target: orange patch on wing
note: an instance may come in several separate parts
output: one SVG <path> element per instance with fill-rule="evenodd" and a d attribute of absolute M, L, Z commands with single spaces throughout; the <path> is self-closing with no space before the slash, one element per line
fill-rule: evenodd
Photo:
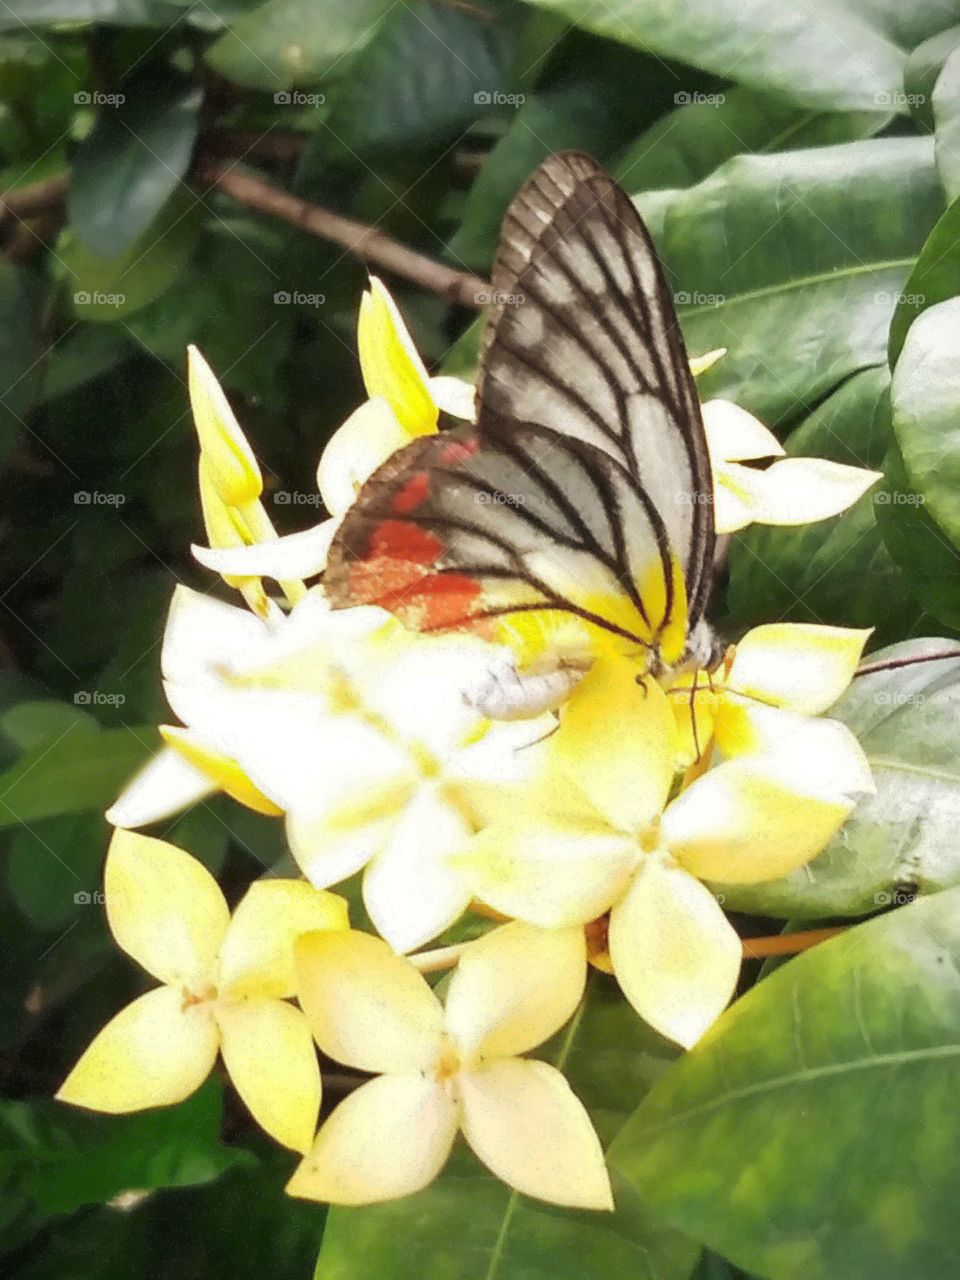
<path fill-rule="evenodd" d="M 430 479 L 427 471 L 419 471 L 412 474 L 396 492 L 391 503 L 391 509 L 398 514 L 405 514 L 411 511 L 421 503 L 428 494 L 430 485 Z"/>
<path fill-rule="evenodd" d="M 385 607 L 412 629 L 420 631 L 479 626 L 480 620 L 472 621 L 471 616 L 482 594 L 482 585 L 477 581 L 463 574 L 431 572 L 444 550 L 443 542 L 432 533 L 402 521 L 384 520 L 371 533 L 368 553 L 350 566 L 350 592 L 355 600 Z"/>
<path fill-rule="evenodd" d="M 438 456 L 441 463 L 448 466 L 453 466 L 475 455 L 479 451 L 480 443 L 478 439 L 464 441 L 451 441 L 443 447 Z"/>

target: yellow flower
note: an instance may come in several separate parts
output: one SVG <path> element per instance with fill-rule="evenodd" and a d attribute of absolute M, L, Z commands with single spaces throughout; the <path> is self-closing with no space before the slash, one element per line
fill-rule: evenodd
<path fill-rule="evenodd" d="M 631 1005 L 656 1029 L 685 1046 L 693 1044 L 721 1012 L 733 994 L 742 958 L 739 939 L 702 879 L 753 884 L 785 875 L 820 853 L 851 811 L 855 794 L 873 790 L 868 765 L 854 737 L 838 722 L 795 717 L 762 754 L 730 760 L 707 772 L 669 802 L 678 745 L 675 718 L 668 697 L 653 680 L 638 685 L 630 660 L 606 656 L 599 660 L 566 705 L 558 732 L 543 745 L 549 758 L 546 778 L 512 819 L 495 822 L 472 839 L 455 859 L 478 897 L 498 911 L 548 929 L 584 925 L 609 911 L 609 953 L 614 971 Z"/>
<path fill-rule="evenodd" d="M 471 419 L 474 411 L 473 387 L 456 377 L 429 377 L 394 301 L 380 280 L 371 276 L 369 289 L 362 297 L 358 326 L 358 345 L 362 374 L 369 397 L 332 436 L 322 455 L 317 472 L 318 489 L 331 518 L 312 528 L 273 541 L 259 540 L 253 545 L 211 539 L 211 548 L 193 547 L 195 556 L 203 565 L 225 575 L 304 579 L 315 576 L 324 569 L 329 546 L 338 525 L 365 480 L 397 450 L 419 436 L 437 431 L 440 410 L 460 418 Z"/>
<path fill-rule="evenodd" d="M 199 484 L 205 526 L 212 547 L 232 549 L 278 541 L 277 535 L 260 500 L 263 489 L 262 476 L 251 447 L 239 426 L 219 382 L 195 346 L 188 347 L 188 384 L 195 425 L 200 443 Z M 257 571 L 242 569 L 239 574 L 223 573 L 224 580 L 242 594 L 250 607 L 258 616 L 269 618 L 276 612 L 264 591 Z M 280 583 L 291 605 L 303 597 L 305 587 L 295 576 Z"/>
<path fill-rule="evenodd" d="M 161 669 L 169 702 L 186 725 L 159 728 L 166 746 L 133 778 L 105 815 L 117 827 L 133 828 L 160 821 L 220 790 L 260 813 L 279 815 L 282 811 L 260 792 L 243 772 L 236 760 L 216 744 L 221 734 L 221 719 L 229 708 L 230 691 L 224 680 L 225 672 L 252 656 L 275 650 L 289 621 L 281 615 L 276 624 L 268 624 L 260 617 L 178 585 L 171 600 L 161 653 Z"/>
<path fill-rule="evenodd" d="M 421 974 L 380 940 L 363 933 L 311 934 L 297 944 L 300 1001 L 322 1052 L 352 1068 L 378 1075 L 346 1098 L 330 1116 L 286 1188 L 294 1196 L 350 1206 L 407 1196 L 427 1186 L 443 1168 L 459 1130 L 486 1167 L 516 1190 L 560 1205 L 601 1210 L 614 1207 L 600 1145 L 586 1112 L 557 1068 L 519 1056 L 548 1039 L 571 1017 L 583 994 L 587 954 L 581 929 L 542 931 L 514 922 L 493 931 L 467 948 L 451 980 L 444 1008 Z"/>
<path fill-rule="evenodd" d="M 293 944 L 301 933 L 349 928 L 345 901 L 294 879 L 254 882 L 231 918 L 225 899 L 210 873 L 188 854 L 164 842 L 120 830 L 114 836 L 106 861 L 104 886 L 109 925 L 119 946 L 162 984 L 132 1002 L 112 1019 L 88 1047 L 56 1095 L 61 1101 L 103 1112 L 123 1113 L 180 1102 L 207 1078 L 220 1051 L 230 1078 L 257 1122 L 280 1143 L 301 1152 L 310 1147 L 322 1093 L 318 1066 L 305 1015 L 287 1000 L 296 992 Z"/>
<path fill-rule="evenodd" d="M 810 624 L 777 623 L 762 625 L 748 632 L 736 646 L 732 646 L 720 667 L 714 672 L 699 671 L 680 677 L 669 689 L 680 737 L 680 765 L 686 767 L 704 756 L 712 741 L 726 757 L 762 752 L 775 741 L 777 734 L 796 733 L 795 716 L 818 716 L 834 704 L 850 684 L 871 631 Z"/>
<path fill-rule="evenodd" d="M 786 457 L 783 447 L 772 433 L 744 409 L 729 401 L 715 398 L 701 406 L 714 480 L 715 523 L 717 534 L 736 532 L 751 523 L 791 526 L 815 522 L 838 514 L 855 503 L 883 474 L 818 458 Z M 764 469 L 743 465 L 749 461 L 776 459 Z"/>

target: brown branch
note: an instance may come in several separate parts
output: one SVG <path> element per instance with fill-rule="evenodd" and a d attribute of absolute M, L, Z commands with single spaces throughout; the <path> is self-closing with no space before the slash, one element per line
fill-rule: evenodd
<path fill-rule="evenodd" d="M 53 177 L 16 189 L 0 193 L 0 228 L 12 221 L 19 221 L 59 207 L 65 200 L 69 184 L 69 173 L 63 173 Z"/>
<path fill-rule="evenodd" d="M 204 160 L 227 158 L 284 162 L 298 161 L 306 148 L 307 135 L 273 131 L 265 133 L 249 130 L 217 130 L 203 137 L 201 147 Z"/>
<path fill-rule="evenodd" d="M 465 307 L 480 308 L 488 286 L 482 278 L 450 267 L 426 257 L 394 240 L 382 231 L 307 202 L 250 175 L 213 162 L 201 162 L 198 172 L 200 179 L 246 207 L 287 222 L 313 235 L 339 245 L 362 261 L 407 279 L 426 289 Z"/>

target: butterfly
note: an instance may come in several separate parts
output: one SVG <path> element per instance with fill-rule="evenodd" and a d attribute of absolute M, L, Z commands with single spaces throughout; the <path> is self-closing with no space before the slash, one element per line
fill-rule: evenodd
<path fill-rule="evenodd" d="M 518 655 L 515 667 L 493 668 L 477 698 L 489 715 L 527 715 L 561 699 L 604 647 L 636 656 L 640 670 L 658 677 L 705 660 L 714 647 L 703 617 L 711 582 L 715 541 L 710 463 L 698 400 L 670 292 L 649 235 L 628 196 L 599 164 L 583 152 L 562 152 L 548 157 L 527 181 L 506 212 L 492 275 L 492 311 L 482 341 L 475 421 L 417 439 L 390 457 L 361 488 L 332 545 L 324 581 L 333 608 L 376 603 L 421 633 L 463 629 L 506 644 Z"/>

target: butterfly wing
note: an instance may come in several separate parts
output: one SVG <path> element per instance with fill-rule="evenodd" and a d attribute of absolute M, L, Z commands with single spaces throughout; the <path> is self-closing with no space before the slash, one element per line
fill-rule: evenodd
<path fill-rule="evenodd" d="M 507 619 L 511 634 L 523 633 L 524 621 L 541 630 L 557 615 L 571 617 L 630 651 L 651 650 L 674 662 L 684 647 L 686 610 L 683 572 L 671 549 L 665 526 L 653 504 L 620 463 L 596 446 L 536 424 L 505 421 L 490 412 L 480 429 L 466 425 L 416 440 L 393 456 L 366 482 L 332 546 L 324 583 L 333 604 L 374 603 L 390 610 L 411 627 L 426 632 L 460 627 L 503 639 L 498 620 Z"/>
<path fill-rule="evenodd" d="M 478 423 L 417 440 L 389 459 L 365 484 L 334 540 L 324 581 L 334 607 L 376 602 L 423 632 L 463 626 L 499 637 L 497 619 L 508 619 L 515 636 L 522 617 L 535 624 L 565 614 L 634 650 L 644 648 L 669 665 L 681 658 L 687 633 L 703 612 L 713 546 L 710 469 L 699 408 L 676 318 L 652 245 L 628 198 L 589 157 L 570 152 L 547 160 L 522 190 L 508 211 L 494 273 L 495 308 L 480 369 Z"/>
<path fill-rule="evenodd" d="M 478 391 L 478 420 L 482 427 L 490 411 L 503 420 L 535 422 L 590 443 L 620 462 L 649 496 L 664 520 L 670 542 L 684 566 L 691 629 L 702 615 L 710 585 L 714 545 L 711 470 L 697 395 L 671 296 L 649 235 L 628 196 L 589 155 L 568 151 L 547 158 L 521 190 L 506 213 L 493 272 L 494 311 L 485 336 Z"/>

